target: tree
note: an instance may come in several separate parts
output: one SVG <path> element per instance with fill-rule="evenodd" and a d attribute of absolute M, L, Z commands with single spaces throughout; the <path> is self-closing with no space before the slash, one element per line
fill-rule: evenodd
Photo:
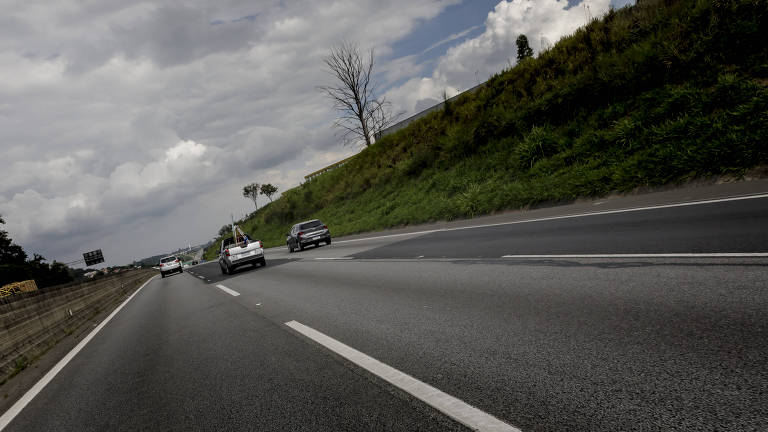
<path fill-rule="evenodd" d="M 0 264 L 21 264 L 25 263 L 27 256 L 22 247 L 13 243 L 11 238 L 8 235 L 7 231 L 4 230 L 0 230 Z M 0 225 L 6 224 L 0 215 Z"/>
<path fill-rule="evenodd" d="M 259 190 L 260 186 L 258 183 L 253 183 L 246 185 L 243 189 L 243 196 L 252 200 L 258 210 L 257 199 L 259 194 Z"/>
<path fill-rule="evenodd" d="M 272 198 L 271 198 L 278 190 L 278 188 L 271 184 L 267 183 L 268 184 L 262 184 L 260 188 L 260 193 L 265 196 L 272 202 Z"/>
<path fill-rule="evenodd" d="M 14 244 L 6 231 L 0 229 L 0 286 L 13 282 L 34 279 L 40 289 L 41 288 L 66 283 L 72 280 L 67 267 L 61 263 L 55 261 L 50 265 L 44 262 L 45 258 L 35 252 L 32 259 L 27 260 L 27 255 L 21 246 Z M 0 216 L 0 224 L 5 224 L 4 220 Z"/>
<path fill-rule="evenodd" d="M 219 236 L 224 236 L 231 233 L 232 231 L 232 225 L 230 224 L 224 224 L 220 229 L 218 233 Z"/>
<path fill-rule="evenodd" d="M 524 60 L 533 56 L 533 51 L 530 47 L 527 37 L 523 33 L 517 37 L 516 43 L 517 47 L 517 58 L 518 62 Z"/>
<path fill-rule="evenodd" d="M 346 41 L 339 45 L 332 47 L 329 54 L 323 59 L 331 74 L 338 80 L 338 84 L 334 86 L 322 86 L 318 88 L 334 102 L 334 108 L 340 113 L 334 125 L 341 130 L 343 139 L 348 143 L 364 142 L 366 146 L 370 146 L 375 137 L 385 128 L 392 124 L 400 114 L 392 116 L 391 105 L 385 98 L 378 99 L 375 95 L 375 85 L 372 79 L 374 64 L 374 49 L 370 50 L 366 60 L 361 56 L 358 46 L 354 43 Z"/>

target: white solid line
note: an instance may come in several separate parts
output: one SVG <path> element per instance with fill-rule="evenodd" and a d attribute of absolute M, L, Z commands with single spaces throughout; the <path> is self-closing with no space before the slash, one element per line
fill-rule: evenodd
<path fill-rule="evenodd" d="M 386 235 L 355 239 L 347 240 L 334 240 L 335 243 L 355 242 L 393 237 L 413 235 L 413 236 L 445 231 L 451 231 L 480 228 L 519 224 L 564 219 L 630 212 L 645 211 L 650 210 L 698 205 L 763 198 L 768 198 L 768 193 L 756 194 L 724 198 L 694 201 L 679 203 L 621 209 L 569 214 L 564 215 L 522 220 L 488 224 L 476 225 L 461 227 L 437 229 L 414 232 Z"/>
<path fill-rule="evenodd" d="M 505 255 L 501 258 L 733 258 L 768 257 L 768 253 L 654 253 L 645 253 L 643 254 L 566 254 L 556 255 L 552 254 L 528 255 Z"/>
<path fill-rule="evenodd" d="M 381 362 L 334 339 L 296 321 L 285 322 L 285 324 L 305 336 L 379 377 L 410 394 L 473 430 L 485 432 L 520 432 L 520 430 L 462 401 L 408 375 Z"/>
<path fill-rule="evenodd" d="M 315 258 L 315 260 L 350 260 L 355 259 L 352 257 L 324 257 L 326 258 L 321 257 L 319 258 Z"/>
<path fill-rule="evenodd" d="M 369 240 L 380 239 L 385 238 L 405 236 L 412 235 L 421 235 L 435 232 L 451 230 L 453 229 L 435 229 L 433 230 L 429 230 L 414 232 L 395 234 L 385 235 L 370 237 L 356 239 L 346 240 L 334 240 L 334 243 L 338 243 L 355 242 Z M 463 227 L 462 229 L 475 228 L 473 227 Z"/>
<path fill-rule="evenodd" d="M 0 418 L 0 431 L 7 427 L 10 423 L 45 387 L 85 346 L 117 313 L 141 291 L 141 290 L 157 276 L 153 276 L 140 287 L 121 304 L 63 358 L 50 370 L 10 408 Z"/>
<path fill-rule="evenodd" d="M 239 292 L 235 291 L 224 286 L 220 284 L 215 285 L 220 289 L 229 294 L 233 296 L 239 296 L 240 294 Z"/>
<path fill-rule="evenodd" d="M 205 277 L 201 275 L 196 276 L 201 279 L 205 279 Z"/>

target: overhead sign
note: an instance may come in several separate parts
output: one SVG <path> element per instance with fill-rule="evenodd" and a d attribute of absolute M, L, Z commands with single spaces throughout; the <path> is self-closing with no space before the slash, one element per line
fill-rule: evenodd
<path fill-rule="evenodd" d="M 93 251 L 84 253 L 83 256 L 86 266 L 89 266 L 104 262 L 102 251 L 100 249 Z"/>

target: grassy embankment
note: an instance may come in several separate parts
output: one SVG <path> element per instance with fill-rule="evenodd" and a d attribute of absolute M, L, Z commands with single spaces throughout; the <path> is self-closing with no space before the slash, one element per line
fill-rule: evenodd
<path fill-rule="evenodd" d="M 367 148 L 346 165 L 293 190 L 244 221 L 243 227 L 270 246 L 282 244 L 292 222 L 319 217 L 331 227 L 335 236 L 429 221 L 462 218 L 544 202 L 561 201 L 724 174 L 741 175 L 752 167 L 768 162 L 768 47 L 762 38 L 768 33 L 768 3 L 759 0 L 711 1 L 682 0 L 645 3 L 615 11 L 559 41 L 553 48 L 493 77 L 476 94 L 464 95 L 450 105 Z M 217 242 L 205 255 L 212 259 L 219 246 Z"/>

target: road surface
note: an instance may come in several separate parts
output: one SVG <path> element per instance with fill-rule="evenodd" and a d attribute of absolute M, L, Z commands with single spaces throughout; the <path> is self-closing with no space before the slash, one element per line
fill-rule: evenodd
<path fill-rule="evenodd" d="M 215 262 L 196 266 L 183 274 L 151 281 L 12 419 L 7 431 L 58 430 L 403 430 L 467 430 L 466 423 L 488 421 L 500 430 L 547 431 L 768 430 L 768 289 L 768 196 L 758 195 L 693 204 L 680 198 L 672 202 L 659 195 L 544 209 L 497 218 L 472 229 L 473 221 L 353 238 L 290 255 L 285 248 L 267 250 L 267 267 L 238 269 L 234 275 L 223 276 Z M 426 384 L 428 396 L 413 388 Z"/>

